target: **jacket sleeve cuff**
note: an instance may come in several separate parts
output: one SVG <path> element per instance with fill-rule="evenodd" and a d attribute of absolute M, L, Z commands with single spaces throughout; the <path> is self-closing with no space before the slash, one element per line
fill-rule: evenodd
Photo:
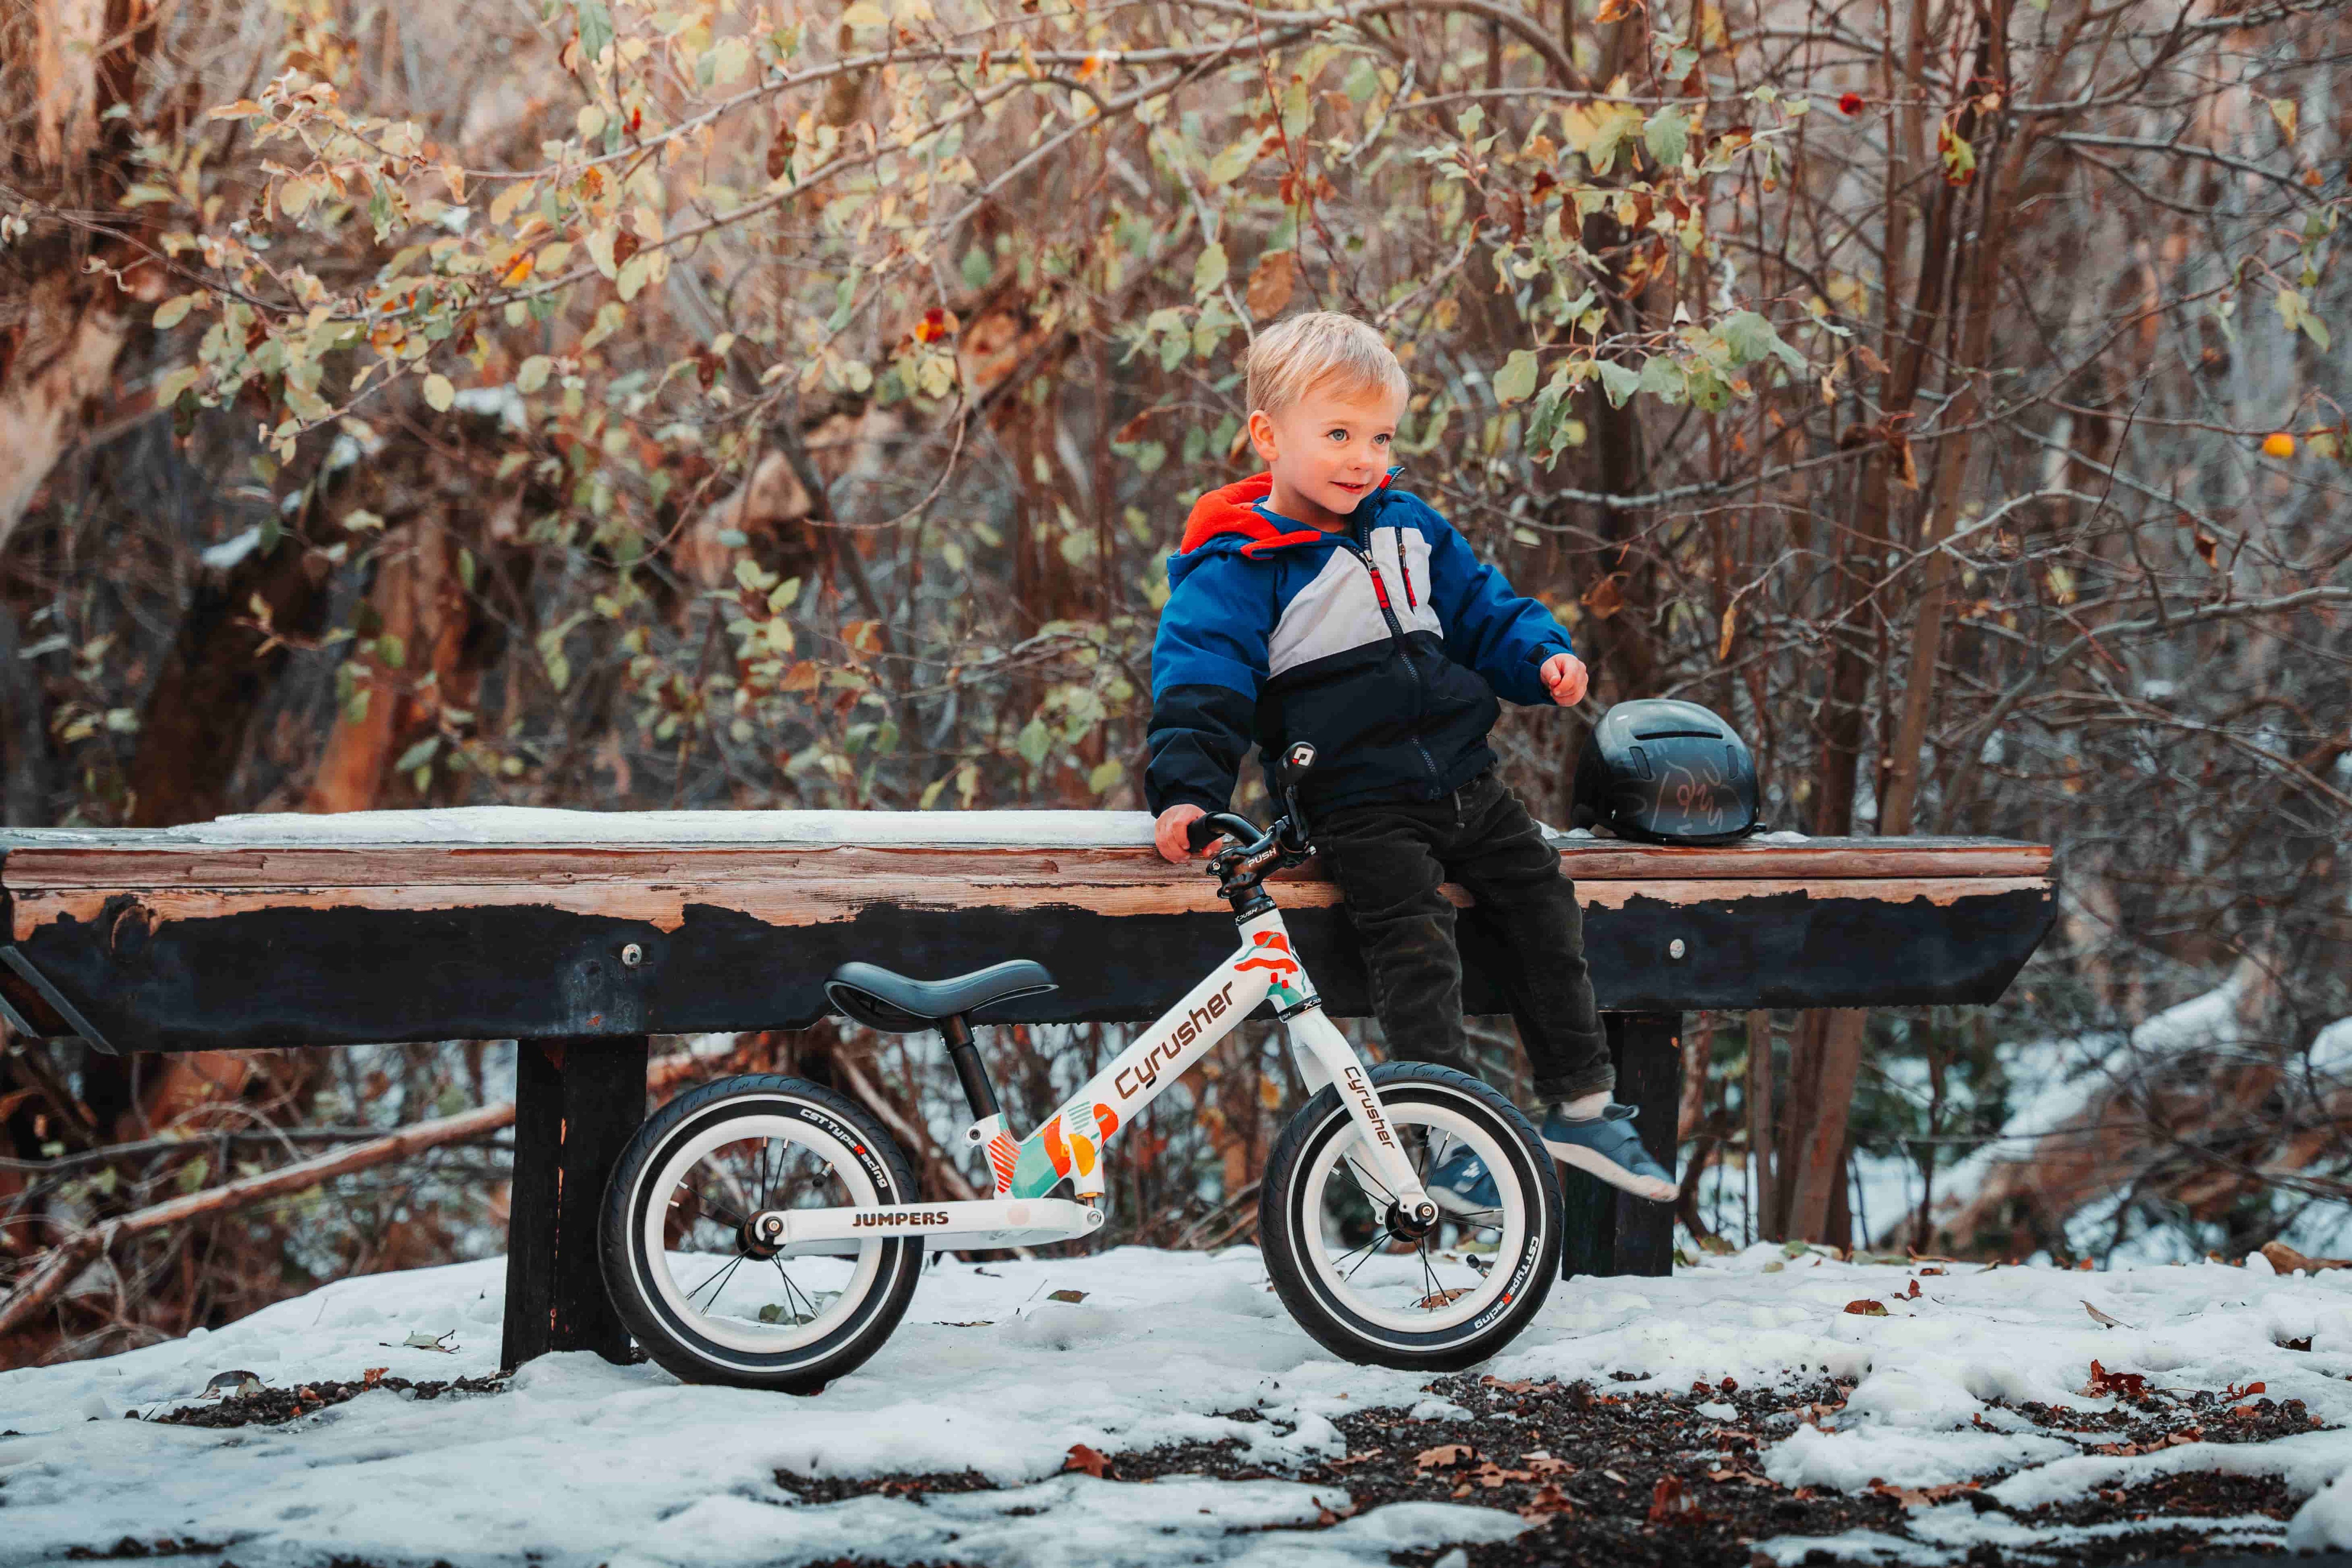
<path fill-rule="evenodd" d="M 1153 813 L 1155 819 L 1171 807 L 1181 805 L 1194 805 L 1205 814 L 1220 812 L 1227 809 L 1228 800 L 1213 798 L 1204 792 L 1180 786 L 1158 793 Z"/>

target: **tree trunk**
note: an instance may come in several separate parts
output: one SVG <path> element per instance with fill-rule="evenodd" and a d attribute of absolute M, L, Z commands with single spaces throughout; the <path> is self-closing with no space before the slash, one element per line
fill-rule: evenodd
<path fill-rule="evenodd" d="M 1773 1075 L 1771 1020 L 1769 1011 L 1759 1009 L 1745 1014 L 1748 1047 L 1746 1084 L 1746 1105 L 1748 1121 L 1749 1183 L 1756 1212 L 1756 1233 L 1758 1239 L 1778 1239 L 1781 1234 L 1777 1190 L 1773 1180 Z"/>
<path fill-rule="evenodd" d="M 271 628 L 281 635 L 313 637 L 324 627 L 329 565 L 298 534 L 288 534 L 267 554 L 256 549 L 226 573 L 206 572 L 184 615 L 142 708 L 139 742 L 127 773 L 131 800 L 126 826 L 160 826 L 207 821 L 235 808 L 228 790 L 253 720 L 289 656 L 283 644 L 264 653 L 265 635 L 255 623 L 254 599 L 268 606 Z"/>
<path fill-rule="evenodd" d="M 345 713 L 332 728 L 303 807 L 322 814 L 373 808 L 391 770 L 407 747 L 436 729 L 442 706 L 470 707 L 470 677 L 460 666 L 470 609 L 457 570 L 457 542 L 437 521 L 421 518 L 381 557 L 370 599 L 378 626 L 371 649 L 357 660 L 368 673 L 366 707 L 355 717 Z"/>
<path fill-rule="evenodd" d="M 1794 1155 L 1795 1179 L 1789 1184 L 1788 1228 L 1792 1237 L 1827 1241 L 1832 1213 L 1843 1185 L 1849 1115 L 1869 1013 L 1863 1009 L 1825 1009 L 1808 1089 L 1811 1099 Z"/>
<path fill-rule="evenodd" d="M 37 237 L 0 251 L 0 545 L 4 545 L 55 464 L 81 437 L 89 408 L 109 383 L 114 363 L 145 310 L 166 293 L 166 278 L 139 247 L 118 239 L 94 244 L 84 232 L 45 223 Z M 34 130 L 33 147 L 10 158 L 9 180 L 30 211 L 44 202 L 67 209 L 114 211 L 141 129 L 125 110 L 135 110 L 141 72 L 157 40 L 157 12 L 142 0 L 32 0 L 0 16 L 0 90 L 26 96 Z"/>

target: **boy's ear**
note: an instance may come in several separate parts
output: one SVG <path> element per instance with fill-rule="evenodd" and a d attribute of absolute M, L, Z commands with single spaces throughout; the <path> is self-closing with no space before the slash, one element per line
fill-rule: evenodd
<path fill-rule="evenodd" d="M 1277 454 L 1276 432 L 1270 416 L 1260 408 L 1251 412 L 1245 427 L 1251 445 L 1262 460 L 1270 465 L 1275 461 Z"/>

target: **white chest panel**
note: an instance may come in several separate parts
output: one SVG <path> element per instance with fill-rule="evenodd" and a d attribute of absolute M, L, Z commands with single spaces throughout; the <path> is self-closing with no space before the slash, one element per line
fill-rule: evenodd
<path fill-rule="evenodd" d="M 1390 637 L 1390 630 L 1362 560 L 1347 548 L 1333 549 L 1321 570 L 1286 606 L 1269 641 L 1269 674 L 1277 675 L 1300 665 Z M 1428 544 L 1416 530 L 1374 529 L 1369 549 L 1389 595 L 1391 608 L 1402 630 L 1443 633 L 1439 619 L 1428 603 Z M 1412 594 L 1406 594 L 1406 573 L 1411 572 Z"/>
<path fill-rule="evenodd" d="M 1383 528 L 1372 531 L 1369 542 L 1370 553 L 1380 567 L 1390 594 L 1391 607 L 1404 631 L 1423 630 L 1444 635 L 1439 617 L 1430 605 L 1430 550 L 1427 539 L 1417 531 Z"/>

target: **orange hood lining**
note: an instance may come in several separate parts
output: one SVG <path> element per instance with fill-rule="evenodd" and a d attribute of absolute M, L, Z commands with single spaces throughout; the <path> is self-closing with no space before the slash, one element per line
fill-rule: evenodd
<path fill-rule="evenodd" d="M 1285 531 L 1255 509 L 1255 503 L 1271 495 L 1270 471 L 1202 494 L 1191 510 L 1178 552 L 1186 554 L 1213 539 L 1231 532 L 1244 535 L 1251 541 L 1241 549 L 1244 556 L 1255 557 L 1264 551 L 1310 542 L 1326 536 L 1325 531 L 1311 527 Z M 1387 488 L 1393 474 L 1383 473 L 1376 489 Z"/>

